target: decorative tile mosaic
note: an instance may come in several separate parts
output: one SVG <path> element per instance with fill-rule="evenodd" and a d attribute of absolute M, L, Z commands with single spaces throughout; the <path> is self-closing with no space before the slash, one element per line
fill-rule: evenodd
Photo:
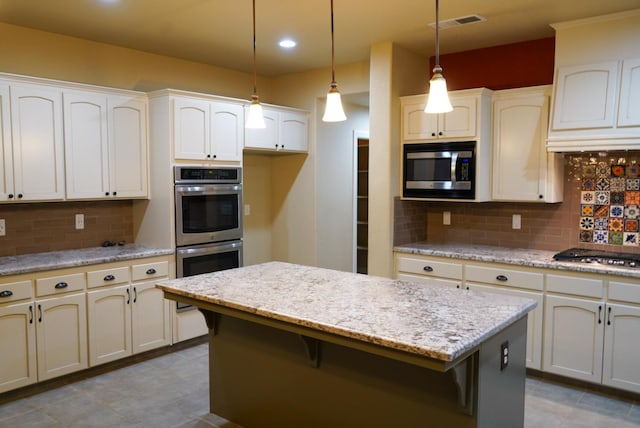
<path fill-rule="evenodd" d="M 583 163 L 576 174 L 583 174 L 579 177 L 580 197 L 579 237 L 580 242 L 588 243 L 633 246 L 640 247 L 640 168 L 637 158 L 627 164 L 627 160 L 623 157 L 612 159 L 608 162 L 592 157 L 587 163 Z"/>

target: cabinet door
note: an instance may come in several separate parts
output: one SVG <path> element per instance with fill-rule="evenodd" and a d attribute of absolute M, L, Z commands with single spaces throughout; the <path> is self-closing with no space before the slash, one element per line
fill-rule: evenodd
<path fill-rule="evenodd" d="M 264 119 L 266 128 L 262 129 L 245 129 L 245 147 L 248 148 L 272 150 L 277 150 L 279 143 L 279 124 L 279 112 L 263 106 Z"/>
<path fill-rule="evenodd" d="M 31 85 L 17 85 L 11 87 L 11 113 L 13 144 L 14 176 L 14 185 L 17 200 L 60 200 L 64 198 L 64 163 L 63 142 L 62 99 L 61 90 L 50 87 Z"/>
<path fill-rule="evenodd" d="M 636 127 L 640 126 L 640 59 L 627 59 L 623 61 L 621 83 L 617 125 L 620 127 Z"/>
<path fill-rule="evenodd" d="M 87 321 L 85 293 L 62 296 L 36 301 L 36 313 L 37 323 L 36 327 L 37 349 L 38 381 L 52 378 L 87 368 Z"/>
<path fill-rule="evenodd" d="M 147 197 L 148 179 L 147 102 L 142 98 L 120 96 L 108 96 L 109 156 L 110 188 L 111 195 L 121 198 L 142 198 Z"/>
<path fill-rule="evenodd" d="M 66 181 L 66 195 L 68 199 L 102 198 L 109 190 L 109 173 L 107 117 L 107 100 L 105 96 L 92 93 L 72 92 L 65 92 L 63 96 L 64 106 L 65 165 Z"/>
<path fill-rule="evenodd" d="M 171 301 L 164 299 L 163 291 L 155 287 L 156 280 L 146 282 L 137 282 L 132 285 L 133 294 L 132 313 L 132 333 L 133 353 L 142 352 L 162 346 L 171 344 L 172 333 L 171 328 Z"/>
<path fill-rule="evenodd" d="M 545 302 L 543 371 L 554 373 L 595 383 L 600 383 L 602 376 L 603 334 L 604 304 L 596 301 L 547 295 Z"/>
<path fill-rule="evenodd" d="M 583 129 L 594 128 L 609 128 L 614 126 L 615 105 L 618 79 L 618 61 L 613 61 L 560 68 L 557 73 L 554 113 L 552 127 L 555 130 Z"/>
<path fill-rule="evenodd" d="M 287 151 L 306 152 L 308 151 L 308 118 L 306 114 L 287 112 L 280 112 L 280 127 L 279 131 L 280 139 L 280 148 Z"/>
<path fill-rule="evenodd" d="M 195 160 L 206 160 L 208 155 L 210 156 L 210 106 L 208 101 L 175 97 L 173 101 L 174 150 L 176 159 Z"/>
<path fill-rule="evenodd" d="M 133 298 L 129 285 L 127 285 L 87 292 L 88 316 L 89 360 L 90 367 L 128 356 L 132 354 L 131 339 L 131 306 Z"/>
<path fill-rule="evenodd" d="M 428 114 L 424 112 L 426 100 L 426 95 L 422 101 L 416 100 L 412 101 L 406 100 L 402 100 L 401 108 L 402 120 L 402 129 L 403 141 L 414 141 L 438 139 L 438 114 Z"/>
<path fill-rule="evenodd" d="M 607 304 L 603 366 L 602 382 L 607 385 L 635 392 L 640 392 L 640 343 L 637 338 L 640 330 L 640 307 L 636 307 L 616 304 Z"/>
<path fill-rule="evenodd" d="M 33 301 L 19 304 L 0 306 L 0 347 L 2 351 L 0 367 L 0 393 L 37 382 L 36 345 Z"/>
<path fill-rule="evenodd" d="M 242 161 L 242 151 L 244 144 L 244 110 L 242 105 L 238 104 L 219 102 L 211 102 L 211 134 L 212 156 L 214 159 L 222 161 Z"/>
<path fill-rule="evenodd" d="M 542 292 L 537 293 L 502 287 L 489 286 L 481 284 L 466 282 L 466 286 L 471 290 L 483 291 L 487 292 L 514 296 L 519 297 L 528 298 L 536 301 L 537 305 L 535 309 L 529 312 L 528 316 L 527 325 L 526 367 L 534 369 L 540 370 L 542 366 L 542 345 L 543 323 L 543 304 L 544 298 Z"/>
<path fill-rule="evenodd" d="M 13 170 L 13 158 L 12 149 L 10 113 L 10 98 L 8 85 L 0 83 L 0 201 L 10 200 L 9 195 L 14 195 Z"/>
<path fill-rule="evenodd" d="M 439 115 L 438 136 L 441 138 L 461 138 L 468 137 L 472 138 L 476 136 L 476 118 L 478 106 L 477 107 L 478 97 L 458 97 L 452 96 L 450 100 L 453 107 L 453 111 Z"/>
<path fill-rule="evenodd" d="M 498 99 L 494 102 L 493 117 L 493 190 L 492 199 L 497 200 L 522 201 L 539 201 L 544 199 L 547 179 L 547 154 L 545 144 L 546 140 L 548 109 L 548 97 L 542 93 Z"/>

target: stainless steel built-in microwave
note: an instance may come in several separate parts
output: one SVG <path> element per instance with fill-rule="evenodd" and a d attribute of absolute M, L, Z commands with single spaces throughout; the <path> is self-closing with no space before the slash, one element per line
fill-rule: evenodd
<path fill-rule="evenodd" d="M 407 198 L 460 199 L 474 200 L 475 196 L 476 150 L 476 141 L 466 142 L 432 143 L 405 144 L 403 150 L 403 197 Z"/>

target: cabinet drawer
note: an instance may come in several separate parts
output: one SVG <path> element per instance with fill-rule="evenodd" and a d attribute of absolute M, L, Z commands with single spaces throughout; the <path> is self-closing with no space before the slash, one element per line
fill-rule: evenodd
<path fill-rule="evenodd" d="M 0 304 L 10 302 L 16 301 L 24 299 L 28 299 L 33 297 L 32 281 L 28 280 L 23 281 L 19 281 L 0 285 Z"/>
<path fill-rule="evenodd" d="M 165 262 L 159 262 L 142 264 L 132 265 L 132 280 L 135 281 L 144 280 L 159 277 L 164 277 L 168 276 L 168 262 L 164 261 Z"/>
<path fill-rule="evenodd" d="M 82 291 L 85 287 L 85 280 L 84 273 L 78 273 L 74 274 L 64 275 L 38 279 L 36 281 L 36 296 L 44 296 L 65 293 L 72 291 Z"/>
<path fill-rule="evenodd" d="M 578 276 L 571 276 L 547 274 L 547 291 L 570 294 L 587 297 L 591 297 L 600 299 L 604 297 L 604 288 L 603 281 L 599 279 L 586 278 Z"/>
<path fill-rule="evenodd" d="M 397 260 L 397 271 L 419 275 L 439 277 L 455 279 L 462 279 L 462 265 L 460 264 L 447 262 L 436 260 L 419 258 L 405 257 L 399 257 Z"/>
<path fill-rule="evenodd" d="M 95 271 L 91 271 L 87 273 L 88 283 L 88 287 L 91 288 L 112 285 L 127 283 L 130 281 L 130 276 L 129 267 L 120 267 L 118 268 L 114 268 Z"/>
<path fill-rule="evenodd" d="M 490 284 L 530 289 L 535 290 L 543 290 L 544 281 L 544 277 L 542 273 L 524 271 L 512 269 L 506 269 L 499 267 L 490 267 L 467 265 L 465 268 L 465 280 Z"/>
<path fill-rule="evenodd" d="M 636 283 L 620 282 L 614 281 L 610 281 L 609 284 L 608 295 L 608 299 L 638 304 L 640 304 L 640 284 Z"/>

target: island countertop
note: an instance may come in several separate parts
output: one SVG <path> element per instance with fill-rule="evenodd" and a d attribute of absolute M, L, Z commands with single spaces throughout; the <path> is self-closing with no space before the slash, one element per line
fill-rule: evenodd
<path fill-rule="evenodd" d="M 279 262 L 270 262 L 257 265 L 159 282 L 156 286 L 176 298 L 184 297 L 273 319 L 445 362 L 451 362 L 467 354 L 489 338 L 523 317 L 536 306 L 536 302 L 528 299 L 456 289 L 435 285 L 429 287 L 404 281 Z"/>

